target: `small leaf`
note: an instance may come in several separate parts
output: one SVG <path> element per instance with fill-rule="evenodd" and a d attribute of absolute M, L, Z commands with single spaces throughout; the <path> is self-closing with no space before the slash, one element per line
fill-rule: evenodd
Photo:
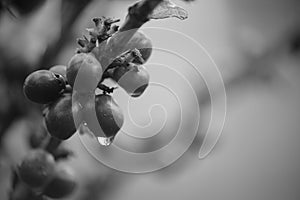
<path fill-rule="evenodd" d="M 169 0 L 163 0 L 153 11 L 151 15 L 149 15 L 149 19 L 163 19 L 168 18 L 175 17 L 181 20 L 187 19 L 188 18 L 188 14 L 186 10 L 178 6 Z"/>

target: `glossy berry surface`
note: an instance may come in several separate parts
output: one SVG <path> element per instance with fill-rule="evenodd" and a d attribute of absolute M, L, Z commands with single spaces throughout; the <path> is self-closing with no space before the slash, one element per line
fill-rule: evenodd
<path fill-rule="evenodd" d="M 100 95 L 96 95 L 95 100 L 95 104 L 96 117 L 101 128 L 105 136 L 108 137 L 115 136 L 118 132 L 122 126 L 124 122 L 124 117 L 123 113 L 121 109 L 111 96 L 106 94 L 102 94 Z"/>
<path fill-rule="evenodd" d="M 43 192 L 43 194 L 51 198 L 61 198 L 65 197 L 69 195 L 73 192 L 76 187 L 76 181 L 74 175 L 74 173 L 71 168 L 63 167 L 57 167 L 57 170 L 56 170 L 53 178 L 47 185 L 44 189 Z"/>
<path fill-rule="evenodd" d="M 70 60 L 67 67 L 67 80 L 68 82 L 73 88 L 74 89 L 79 92 L 92 92 L 96 89 L 97 85 L 100 80 L 102 76 L 102 68 L 100 64 L 97 60 L 92 54 L 84 53 L 78 53 L 80 54 L 75 54 Z M 75 79 L 77 83 L 75 86 Z"/>
<path fill-rule="evenodd" d="M 140 32 L 136 32 L 126 45 L 125 44 L 124 51 L 131 50 L 135 49 L 135 48 L 139 50 L 145 62 L 149 59 L 152 53 L 152 44 L 151 40 L 142 33 Z M 133 63 L 142 64 L 144 64 L 139 62 L 138 61 L 136 58 L 133 62 Z"/>
<path fill-rule="evenodd" d="M 28 75 L 24 82 L 23 89 L 25 96 L 30 100 L 36 103 L 44 104 L 49 103 L 55 100 L 60 96 L 64 89 L 65 89 L 66 85 L 64 78 L 60 75 L 59 74 L 55 74 L 52 72 L 48 70 L 38 70 Z"/>
<path fill-rule="evenodd" d="M 145 67 L 131 63 L 129 66 L 121 66 L 115 69 L 112 77 L 130 96 L 134 97 L 138 97 L 143 94 L 149 83 L 150 77 L 150 76 Z"/>
<path fill-rule="evenodd" d="M 66 81 L 66 73 L 67 67 L 64 65 L 56 65 L 52 67 L 48 70 L 54 73 L 59 74 L 65 78 Z"/>
<path fill-rule="evenodd" d="M 45 115 L 45 121 L 48 132 L 54 137 L 58 139 L 65 140 L 71 137 L 76 131 L 76 130 L 73 118 L 72 109 L 72 95 L 68 93 L 67 94 L 63 94 L 57 101 L 50 105 L 48 111 Z"/>
<path fill-rule="evenodd" d="M 30 152 L 23 160 L 22 162 L 18 168 L 18 173 L 21 180 L 29 186 L 33 188 L 40 188 L 46 185 L 49 180 L 52 179 L 54 173 L 55 167 L 55 162 L 53 156 L 47 152 L 43 150 L 39 149 L 40 150 L 35 150 Z"/>

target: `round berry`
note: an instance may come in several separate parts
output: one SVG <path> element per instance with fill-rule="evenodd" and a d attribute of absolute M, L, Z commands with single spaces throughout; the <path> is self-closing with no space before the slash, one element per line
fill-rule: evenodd
<path fill-rule="evenodd" d="M 145 62 L 149 59 L 152 53 L 152 44 L 151 40 L 142 33 L 140 32 L 136 32 L 126 45 L 125 44 L 124 51 L 131 50 L 135 49 L 135 48 L 139 50 Z M 132 62 L 138 64 L 142 64 L 144 63 L 139 63 L 138 59 L 136 59 Z"/>
<path fill-rule="evenodd" d="M 52 198 L 62 198 L 67 196 L 71 194 L 74 190 L 76 186 L 76 181 L 75 179 L 73 170 L 71 168 L 63 167 L 57 167 L 57 170 L 56 170 L 53 178 L 47 185 L 44 189 L 43 192 L 44 195 L 49 197 Z"/>
<path fill-rule="evenodd" d="M 96 137 L 101 136 L 103 137 L 102 133 L 107 137 L 115 136 L 118 132 L 122 126 L 124 122 L 124 118 L 123 113 L 121 109 L 111 96 L 107 94 L 99 94 L 101 95 L 96 95 L 94 99 L 94 102 L 89 101 L 85 106 L 84 115 L 84 121 L 86 121 L 90 130 L 94 133 Z"/>
<path fill-rule="evenodd" d="M 48 70 L 39 70 L 34 72 L 27 76 L 24 83 L 23 89 L 24 93 L 28 99 L 34 102 L 44 104 L 49 103 L 56 100 L 61 94 L 65 88 L 66 84 L 64 79 L 61 75 L 57 74 L 55 74 L 52 72 Z"/>
<path fill-rule="evenodd" d="M 113 73 L 112 79 L 116 81 L 127 93 L 133 97 L 139 97 L 144 92 L 148 85 L 149 84 L 150 76 L 148 72 L 145 68 L 145 67 L 131 63 L 127 66 L 120 66 L 115 69 Z"/>
<path fill-rule="evenodd" d="M 65 79 L 66 81 L 66 73 L 67 67 L 64 65 L 56 65 L 52 67 L 48 70 L 56 74 L 58 74 L 62 75 Z"/>
<path fill-rule="evenodd" d="M 50 105 L 49 106 L 48 111 L 45 116 L 45 122 L 48 132 L 54 137 L 61 140 L 65 140 L 69 138 L 76 132 L 76 128 L 74 123 L 72 111 L 72 96 L 70 93 L 66 93 L 61 96 L 57 101 Z"/>
<path fill-rule="evenodd" d="M 18 168 L 18 173 L 21 180 L 29 186 L 33 188 L 41 188 L 45 186 L 52 178 L 54 173 L 55 166 L 55 162 L 53 156 L 49 153 L 41 149 L 31 151 L 24 159 Z"/>
<path fill-rule="evenodd" d="M 75 54 L 70 60 L 67 67 L 67 80 L 69 84 L 73 87 L 73 89 L 79 92 L 89 93 L 93 93 L 96 88 L 98 83 L 101 79 L 102 75 L 102 68 L 100 64 L 94 56 L 90 54 L 85 53 L 81 53 L 79 54 Z M 77 83 L 75 87 L 75 79 Z"/>

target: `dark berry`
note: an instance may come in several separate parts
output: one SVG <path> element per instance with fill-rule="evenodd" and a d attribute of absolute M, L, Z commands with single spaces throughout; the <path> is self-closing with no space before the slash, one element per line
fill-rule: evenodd
<path fill-rule="evenodd" d="M 55 162 L 53 156 L 49 153 L 41 149 L 31 151 L 24 159 L 18 168 L 18 173 L 21 180 L 29 186 L 33 188 L 41 188 L 47 184 L 49 180 L 51 180 L 53 176 L 55 167 Z"/>
<path fill-rule="evenodd" d="M 54 177 L 44 189 L 43 192 L 44 195 L 49 197 L 52 198 L 61 198 L 65 197 L 69 195 L 73 192 L 76 187 L 76 183 L 73 171 L 69 168 L 65 167 L 64 168 L 60 167 L 59 166 L 55 173 Z"/>
<path fill-rule="evenodd" d="M 56 100 L 61 94 L 65 88 L 66 84 L 64 79 L 61 75 L 57 74 L 55 74 L 52 72 L 48 70 L 39 70 L 32 73 L 28 76 L 27 77 L 24 83 L 23 89 L 24 93 L 28 99 L 34 102 L 42 104 L 46 104 Z"/>
<path fill-rule="evenodd" d="M 72 111 L 72 96 L 70 93 L 66 93 L 61 96 L 58 100 L 50 105 L 49 106 L 48 111 L 45 116 L 45 121 L 48 132 L 54 137 L 61 140 L 65 140 L 69 138 L 76 132 L 76 128 L 74 123 Z"/>
<path fill-rule="evenodd" d="M 123 113 L 121 109 L 111 96 L 107 94 L 100 94 L 102 95 L 97 95 L 95 98 L 95 109 L 97 118 L 102 130 L 107 137 L 115 136 L 118 132 L 122 126 L 124 122 L 124 118 Z"/>

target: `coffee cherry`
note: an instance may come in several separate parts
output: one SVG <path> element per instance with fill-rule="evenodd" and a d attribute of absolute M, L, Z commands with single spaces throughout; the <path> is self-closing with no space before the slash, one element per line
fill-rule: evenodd
<path fill-rule="evenodd" d="M 152 51 L 152 43 L 150 39 L 146 37 L 143 33 L 139 32 L 136 32 L 126 45 L 125 44 L 124 51 L 131 50 L 135 49 L 135 48 L 139 50 L 145 62 L 148 60 L 151 55 Z M 132 62 L 138 64 L 142 64 L 144 63 L 139 63 L 138 59 L 136 59 Z"/>
<path fill-rule="evenodd" d="M 73 170 L 71 168 L 63 167 L 57 167 L 53 178 L 45 188 L 44 187 L 43 193 L 44 195 L 49 197 L 52 198 L 62 198 L 67 196 L 71 194 L 74 190 L 76 186 L 76 183 Z"/>
<path fill-rule="evenodd" d="M 75 54 L 71 59 L 68 64 L 67 69 L 67 78 L 68 82 L 73 88 L 75 90 L 79 92 L 88 93 L 93 93 L 96 88 L 98 83 L 100 80 L 102 76 L 102 68 L 100 64 L 95 57 L 91 54 L 83 53 L 79 53 L 81 54 Z M 75 83 L 75 79 L 78 84 L 74 87 Z"/>
<path fill-rule="evenodd" d="M 127 66 L 120 66 L 114 70 L 113 76 L 112 79 L 116 81 L 130 96 L 134 97 L 138 97 L 144 92 L 147 87 L 149 83 L 150 76 L 145 67 L 131 63 Z"/>
<path fill-rule="evenodd" d="M 60 75 L 47 70 L 39 70 L 32 73 L 28 76 L 27 77 L 24 83 L 23 89 L 24 93 L 28 99 L 32 101 L 37 103 L 44 104 L 49 103 L 56 100 L 61 94 L 65 88 L 66 84 L 64 78 Z"/>
<path fill-rule="evenodd" d="M 70 93 L 66 93 L 61 96 L 58 100 L 49 106 L 49 111 L 46 113 L 45 118 L 45 122 L 48 132 L 54 137 L 61 140 L 65 140 L 69 138 L 76 132 L 76 128 L 74 123 L 72 111 L 72 96 Z"/>
<path fill-rule="evenodd" d="M 53 156 L 47 152 L 41 149 L 31 151 L 24 159 L 18 168 L 18 173 L 21 180 L 29 186 L 33 188 L 41 188 L 45 186 L 52 178 L 54 173 L 55 166 L 55 162 Z"/>
<path fill-rule="evenodd" d="M 67 67 L 64 65 L 56 65 L 52 67 L 48 70 L 56 74 L 58 74 L 62 75 L 65 79 L 66 81 L 66 73 Z"/>
<path fill-rule="evenodd" d="M 124 119 L 123 113 L 121 109 L 111 96 L 106 94 L 102 94 L 100 95 L 96 95 L 94 104 L 88 103 L 85 108 L 85 114 L 84 112 L 85 121 L 87 122 L 90 129 L 96 136 L 101 136 L 99 131 L 103 132 L 106 137 L 108 137 L 115 136 L 123 125 Z M 93 115 L 92 108 L 96 112 L 96 116 Z M 101 129 L 97 128 L 95 124 L 96 122 L 99 127 L 100 124 Z"/>

